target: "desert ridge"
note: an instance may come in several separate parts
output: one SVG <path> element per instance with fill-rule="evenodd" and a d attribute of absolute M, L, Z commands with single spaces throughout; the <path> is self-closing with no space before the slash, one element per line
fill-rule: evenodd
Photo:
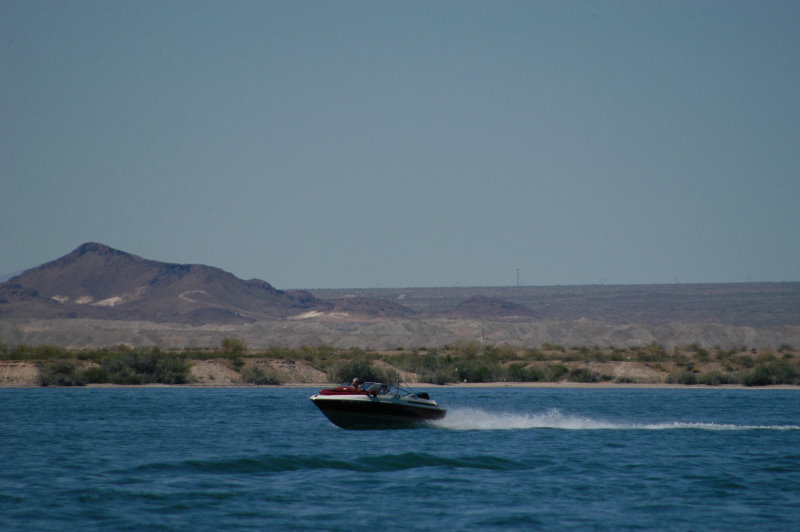
<path fill-rule="evenodd" d="M 657 344 L 669 349 L 693 343 L 707 349 L 775 348 L 800 345 L 800 283 L 741 283 L 715 284 L 462 287 L 351 289 L 279 289 L 260 279 L 243 280 L 212 265 L 168 263 L 147 259 L 91 241 L 66 255 L 19 274 L 0 285 L 0 346 L 55 345 L 72 349 L 95 348 L 122 344 L 134 347 L 158 346 L 164 349 L 205 348 L 218 345 L 226 337 L 235 336 L 254 349 L 329 345 L 335 347 L 387 350 L 432 348 L 472 340 L 485 345 L 531 348 L 551 344 L 567 346 L 631 347 Z"/>

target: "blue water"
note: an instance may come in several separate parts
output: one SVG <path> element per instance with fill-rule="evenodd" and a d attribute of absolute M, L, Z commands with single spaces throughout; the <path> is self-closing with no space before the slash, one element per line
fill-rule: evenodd
<path fill-rule="evenodd" d="M 605 389 L 435 389 L 430 392 L 451 412 L 433 428 L 393 431 L 346 431 L 333 426 L 307 398 L 315 389 L 247 388 L 217 389 L 178 388 L 0 389 L 0 530 L 349 530 L 360 528 L 420 530 L 553 529 L 800 530 L 800 390 Z"/>

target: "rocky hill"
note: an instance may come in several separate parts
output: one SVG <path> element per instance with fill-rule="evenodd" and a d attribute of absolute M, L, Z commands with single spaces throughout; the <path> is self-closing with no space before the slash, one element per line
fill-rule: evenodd
<path fill-rule="evenodd" d="M 414 314 L 410 310 L 394 302 L 377 301 L 366 298 L 345 298 L 323 301 L 304 291 L 282 291 L 259 279 L 244 281 L 218 268 L 196 264 L 176 264 L 152 261 L 97 243 L 85 243 L 67 255 L 25 272 L 0 285 L 0 319 L 11 318 L 133 320 L 159 323 L 212 324 L 240 324 L 266 320 L 282 319 L 307 312 L 329 313 L 342 312 L 390 317 Z"/>
<path fill-rule="evenodd" d="M 261 280 L 242 280 L 218 268 L 196 264 L 173 264 L 149 260 L 97 243 L 86 243 L 65 256 L 25 272 L 0 285 L 0 346 L 54 344 L 72 348 L 95 347 L 124 343 L 136 346 L 157 345 L 164 347 L 214 347 L 225 337 L 236 336 L 255 349 L 276 346 L 326 345 L 383 349 L 443 346 L 464 339 L 488 343 L 536 346 L 546 343 L 566 345 L 639 346 L 653 342 L 666 346 L 695 343 L 708 347 L 777 347 L 781 345 L 800 346 L 800 283 L 745 283 L 741 284 L 419 288 L 280 290 Z"/>

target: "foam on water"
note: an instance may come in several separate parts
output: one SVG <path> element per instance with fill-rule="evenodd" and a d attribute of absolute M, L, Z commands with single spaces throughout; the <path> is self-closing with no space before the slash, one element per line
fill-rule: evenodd
<path fill-rule="evenodd" d="M 505 430 L 546 428 L 570 430 L 659 430 L 686 429 L 723 431 L 728 430 L 800 430 L 799 425 L 742 425 L 701 422 L 683 422 L 677 421 L 645 424 L 613 422 L 583 416 L 564 414 L 558 409 L 550 409 L 537 413 L 492 412 L 480 409 L 468 408 L 459 408 L 450 410 L 444 419 L 434 422 L 435 427 L 454 430 Z"/>

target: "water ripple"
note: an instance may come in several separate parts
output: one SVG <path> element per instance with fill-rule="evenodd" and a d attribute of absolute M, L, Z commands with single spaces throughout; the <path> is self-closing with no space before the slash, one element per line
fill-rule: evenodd
<path fill-rule="evenodd" d="M 253 458 L 249 457 L 224 460 L 188 460 L 184 461 L 146 464 L 136 467 L 135 471 L 143 473 L 182 473 L 193 472 L 215 474 L 257 474 L 296 471 L 333 470 L 368 472 L 398 471 L 421 468 L 472 469 L 502 471 L 518 470 L 527 466 L 513 460 L 489 455 L 480 455 L 456 457 L 445 457 L 427 453 L 409 453 L 357 457 L 352 460 L 344 460 L 322 455 L 272 455 Z"/>

